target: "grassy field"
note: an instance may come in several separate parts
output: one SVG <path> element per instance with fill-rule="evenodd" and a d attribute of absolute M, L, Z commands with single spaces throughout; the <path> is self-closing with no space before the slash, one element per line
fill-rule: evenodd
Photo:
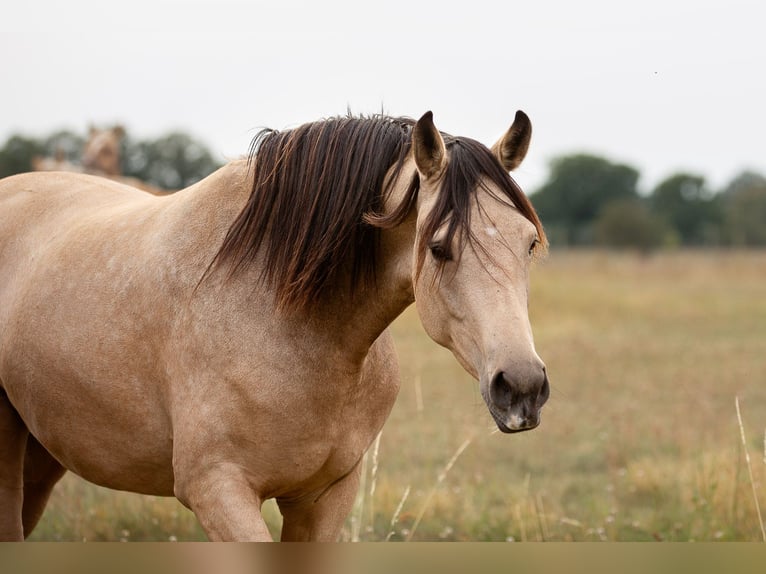
<path fill-rule="evenodd" d="M 533 270 L 530 312 L 538 351 L 548 365 L 553 392 L 538 430 L 509 437 L 496 432 L 474 382 L 447 352 L 427 339 L 412 307 L 394 325 L 403 376 L 401 395 L 375 449 L 368 453 L 363 487 L 343 535 L 345 540 L 608 541 L 668 540 L 672 541 L 763 540 L 754 493 L 763 508 L 766 504 L 766 252 L 677 252 L 646 256 L 600 252 L 553 253 Z M 68 474 L 57 489 L 33 540 L 194 540 L 205 539 L 192 514 L 174 500 L 106 491 Z M 278 533 L 280 519 L 274 503 L 264 506 L 268 522 Z M 740 420 L 734 402 L 739 399 Z"/>

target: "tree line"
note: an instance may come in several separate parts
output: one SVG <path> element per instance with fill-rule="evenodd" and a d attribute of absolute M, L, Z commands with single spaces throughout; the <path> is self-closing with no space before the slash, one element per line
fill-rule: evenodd
<path fill-rule="evenodd" d="M 551 162 L 547 181 L 530 196 L 543 222 L 552 245 L 575 247 L 580 246 L 600 246 L 649 250 L 666 247 L 685 246 L 689 247 L 766 246 L 766 178 L 754 172 L 742 172 L 721 190 L 710 189 L 702 175 L 691 173 L 676 173 L 663 180 L 647 194 L 640 194 L 637 186 L 641 175 L 635 168 L 592 155 L 578 154 L 560 157 Z"/>
<path fill-rule="evenodd" d="M 177 190 L 188 186 L 210 174 L 220 166 L 205 145 L 188 134 L 180 131 L 172 132 L 155 139 L 138 140 L 120 129 L 119 145 L 120 175 L 137 179 L 154 186 L 168 190 Z M 62 130 L 41 138 L 19 134 L 11 135 L 0 150 L 0 178 L 34 170 L 36 158 L 53 158 L 65 165 L 76 167 L 81 165 L 83 150 L 89 137 L 69 130 Z"/>
<path fill-rule="evenodd" d="M 766 246 L 766 177 L 753 172 L 743 172 L 721 190 L 711 190 L 702 175 L 690 173 L 675 173 L 661 182 L 647 194 L 638 192 L 640 173 L 636 168 L 593 155 L 574 154 L 559 157 L 551 162 L 547 181 L 529 195 L 545 227 L 552 245 L 569 247 L 596 246 L 650 250 L 667 247 L 684 246 L 693 247 Z M 122 174 L 165 189 L 181 189 L 201 179 L 219 167 L 206 146 L 183 132 L 173 132 L 154 140 L 136 140 L 124 133 L 120 142 L 120 155 Z M 77 165 L 87 137 L 71 131 L 58 131 L 45 138 L 34 138 L 18 134 L 10 137 L 0 149 L 0 177 L 32 170 L 34 157 L 58 157 Z"/>

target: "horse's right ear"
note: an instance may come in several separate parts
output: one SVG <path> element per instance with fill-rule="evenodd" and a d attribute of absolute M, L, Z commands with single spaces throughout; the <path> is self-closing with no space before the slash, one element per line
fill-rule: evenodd
<path fill-rule="evenodd" d="M 440 133 L 434 125 L 432 112 L 428 111 L 419 119 L 414 127 L 412 135 L 413 154 L 418 170 L 425 179 L 431 179 L 440 176 L 446 164 L 446 147 Z"/>
<path fill-rule="evenodd" d="M 496 157 L 498 158 L 506 171 L 512 171 L 520 165 L 527 153 L 529 147 L 532 131 L 531 123 L 528 117 L 522 110 L 516 112 L 514 121 L 512 125 L 503 137 L 491 148 Z"/>

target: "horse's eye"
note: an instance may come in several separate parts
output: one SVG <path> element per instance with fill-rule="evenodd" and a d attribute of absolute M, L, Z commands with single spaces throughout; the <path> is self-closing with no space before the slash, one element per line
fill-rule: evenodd
<path fill-rule="evenodd" d="M 452 260 L 452 255 L 449 249 L 442 244 L 437 242 L 435 242 L 431 244 L 430 243 L 429 248 L 432 255 L 437 261 L 444 262 Z"/>
<path fill-rule="evenodd" d="M 529 248 L 529 252 L 528 250 L 529 255 L 532 255 L 537 245 L 540 243 L 538 239 L 536 237 L 532 242 Z"/>

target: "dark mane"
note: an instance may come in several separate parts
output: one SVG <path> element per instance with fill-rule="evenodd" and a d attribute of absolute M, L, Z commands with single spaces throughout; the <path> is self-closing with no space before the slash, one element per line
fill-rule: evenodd
<path fill-rule="evenodd" d="M 394 182 L 402 169 L 410 149 L 413 120 L 380 115 L 369 118 L 338 117 L 303 125 L 291 131 L 263 130 L 252 142 L 250 159 L 254 173 L 253 187 L 249 200 L 230 228 L 214 260 L 213 266 L 229 261 L 231 275 L 263 256 L 262 278 L 275 289 L 277 306 L 285 311 L 307 309 L 332 287 L 346 289 L 352 296 L 360 283 L 374 283 L 380 230 L 397 226 L 405 219 L 415 203 L 419 189 L 419 176 L 413 174 L 403 201 L 391 214 L 380 216 L 388 189 L 384 189 L 387 174 L 394 168 L 389 181 Z M 444 136 L 449 152 L 449 161 L 437 204 L 427 221 L 418 251 L 421 255 L 419 267 L 428 241 L 449 216 L 448 241 L 457 233 L 462 241 L 474 242 L 470 229 L 471 196 L 483 181 L 491 182 L 537 227 L 542 242 L 544 238 L 542 227 L 530 202 L 488 149 L 478 142 Z M 350 285 L 338 285 L 340 277 L 349 272 Z"/>
<path fill-rule="evenodd" d="M 363 221 L 363 215 L 382 210 L 382 190 L 386 173 L 396 164 L 401 169 L 410 147 L 411 120 L 378 116 L 370 118 L 338 117 L 303 125 L 291 131 L 262 130 L 252 142 L 250 159 L 254 173 L 253 189 L 249 200 L 230 228 L 216 257 L 217 262 L 230 260 L 232 274 L 253 262 L 261 251 L 264 258 L 263 278 L 275 288 L 277 305 L 283 309 L 303 309 L 316 301 L 337 280 L 344 266 L 350 265 L 352 291 L 359 281 L 373 281 L 380 229 Z"/>

